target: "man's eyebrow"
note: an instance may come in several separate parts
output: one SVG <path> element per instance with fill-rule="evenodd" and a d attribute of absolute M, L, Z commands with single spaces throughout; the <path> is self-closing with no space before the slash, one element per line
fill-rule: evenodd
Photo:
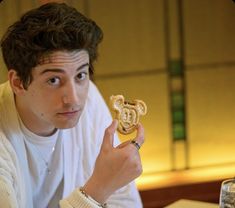
<path fill-rule="evenodd" d="M 81 70 L 82 69 L 87 66 L 90 66 L 89 63 L 86 63 L 78 67 L 77 71 Z"/>
<path fill-rule="evenodd" d="M 50 72 L 65 73 L 65 70 L 63 69 L 58 68 L 55 68 L 51 69 L 46 69 L 44 70 L 40 73 L 41 75 L 46 73 L 49 72 Z M 87 66 L 89 66 L 89 63 L 86 63 L 78 67 L 76 71 L 78 71 L 82 69 Z"/>

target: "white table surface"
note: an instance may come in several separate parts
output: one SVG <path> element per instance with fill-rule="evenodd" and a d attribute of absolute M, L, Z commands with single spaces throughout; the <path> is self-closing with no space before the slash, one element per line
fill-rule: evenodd
<path fill-rule="evenodd" d="M 206 202 L 195 201 L 191 200 L 182 199 L 180 200 L 179 200 L 175 202 L 170 205 L 166 206 L 166 208 L 219 208 L 219 206 L 220 205 Z"/>

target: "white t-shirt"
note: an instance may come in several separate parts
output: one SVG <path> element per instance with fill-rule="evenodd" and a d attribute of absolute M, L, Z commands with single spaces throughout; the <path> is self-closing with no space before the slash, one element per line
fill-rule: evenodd
<path fill-rule="evenodd" d="M 30 177 L 33 193 L 33 204 L 34 208 L 41 208 L 45 207 L 50 208 L 58 208 L 58 201 L 62 198 L 63 188 L 63 161 L 62 140 L 60 136 L 60 130 L 58 130 L 52 135 L 47 137 L 39 136 L 28 130 L 23 123 L 19 117 L 21 130 L 25 136 L 24 140 L 26 148 L 28 161 L 30 169 Z"/>

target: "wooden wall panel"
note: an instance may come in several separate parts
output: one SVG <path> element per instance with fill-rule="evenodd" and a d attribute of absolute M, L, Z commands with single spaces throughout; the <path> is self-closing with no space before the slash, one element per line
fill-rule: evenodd
<path fill-rule="evenodd" d="M 216 0 L 201 0 L 197 1 L 191 0 L 185 0 L 183 5 L 184 19 L 184 28 L 185 48 L 186 64 L 191 65 L 200 64 L 217 63 L 221 63 L 235 61 L 235 40 L 234 36 L 235 32 L 234 21 L 235 23 L 234 6 L 234 2 L 231 0 L 226 1 Z"/>
<path fill-rule="evenodd" d="M 114 0 L 103 0 L 101 1 L 89 1 L 89 15 L 104 29 L 104 39 L 100 49 L 100 55 L 96 72 L 98 75 L 102 74 L 111 74 L 140 71 L 143 71 L 155 69 L 161 69 L 165 67 L 164 29 L 163 16 L 163 7 L 162 0 L 154 1 L 156 0 L 127 0 L 129 1 L 121 0 L 118 1 Z"/>
<path fill-rule="evenodd" d="M 198 69 L 187 71 L 187 97 L 188 127 L 190 154 L 190 167 L 212 165 L 224 163 L 230 163 L 235 161 L 234 149 L 235 145 L 234 134 L 235 136 L 235 107 L 234 109 L 235 98 L 234 94 L 235 90 L 235 67 L 228 67 L 224 66 L 224 67 Z"/>

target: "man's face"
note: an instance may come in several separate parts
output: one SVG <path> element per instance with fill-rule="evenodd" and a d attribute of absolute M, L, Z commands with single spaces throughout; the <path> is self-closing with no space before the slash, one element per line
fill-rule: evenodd
<path fill-rule="evenodd" d="M 32 131 L 37 134 L 45 135 L 51 133 L 56 128 L 70 128 L 76 125 L 84 107 L 88 92 L 89 80 L 89 55 L 85 50 L 72 52 L 62 51 L 55 52 L 46 57 L 41 60 L 40 65 L 37 65 L 32 71 L 32 81 L 25 92 L 16 98 L 18 110 L 21 117 L 25 125 Z"/>

